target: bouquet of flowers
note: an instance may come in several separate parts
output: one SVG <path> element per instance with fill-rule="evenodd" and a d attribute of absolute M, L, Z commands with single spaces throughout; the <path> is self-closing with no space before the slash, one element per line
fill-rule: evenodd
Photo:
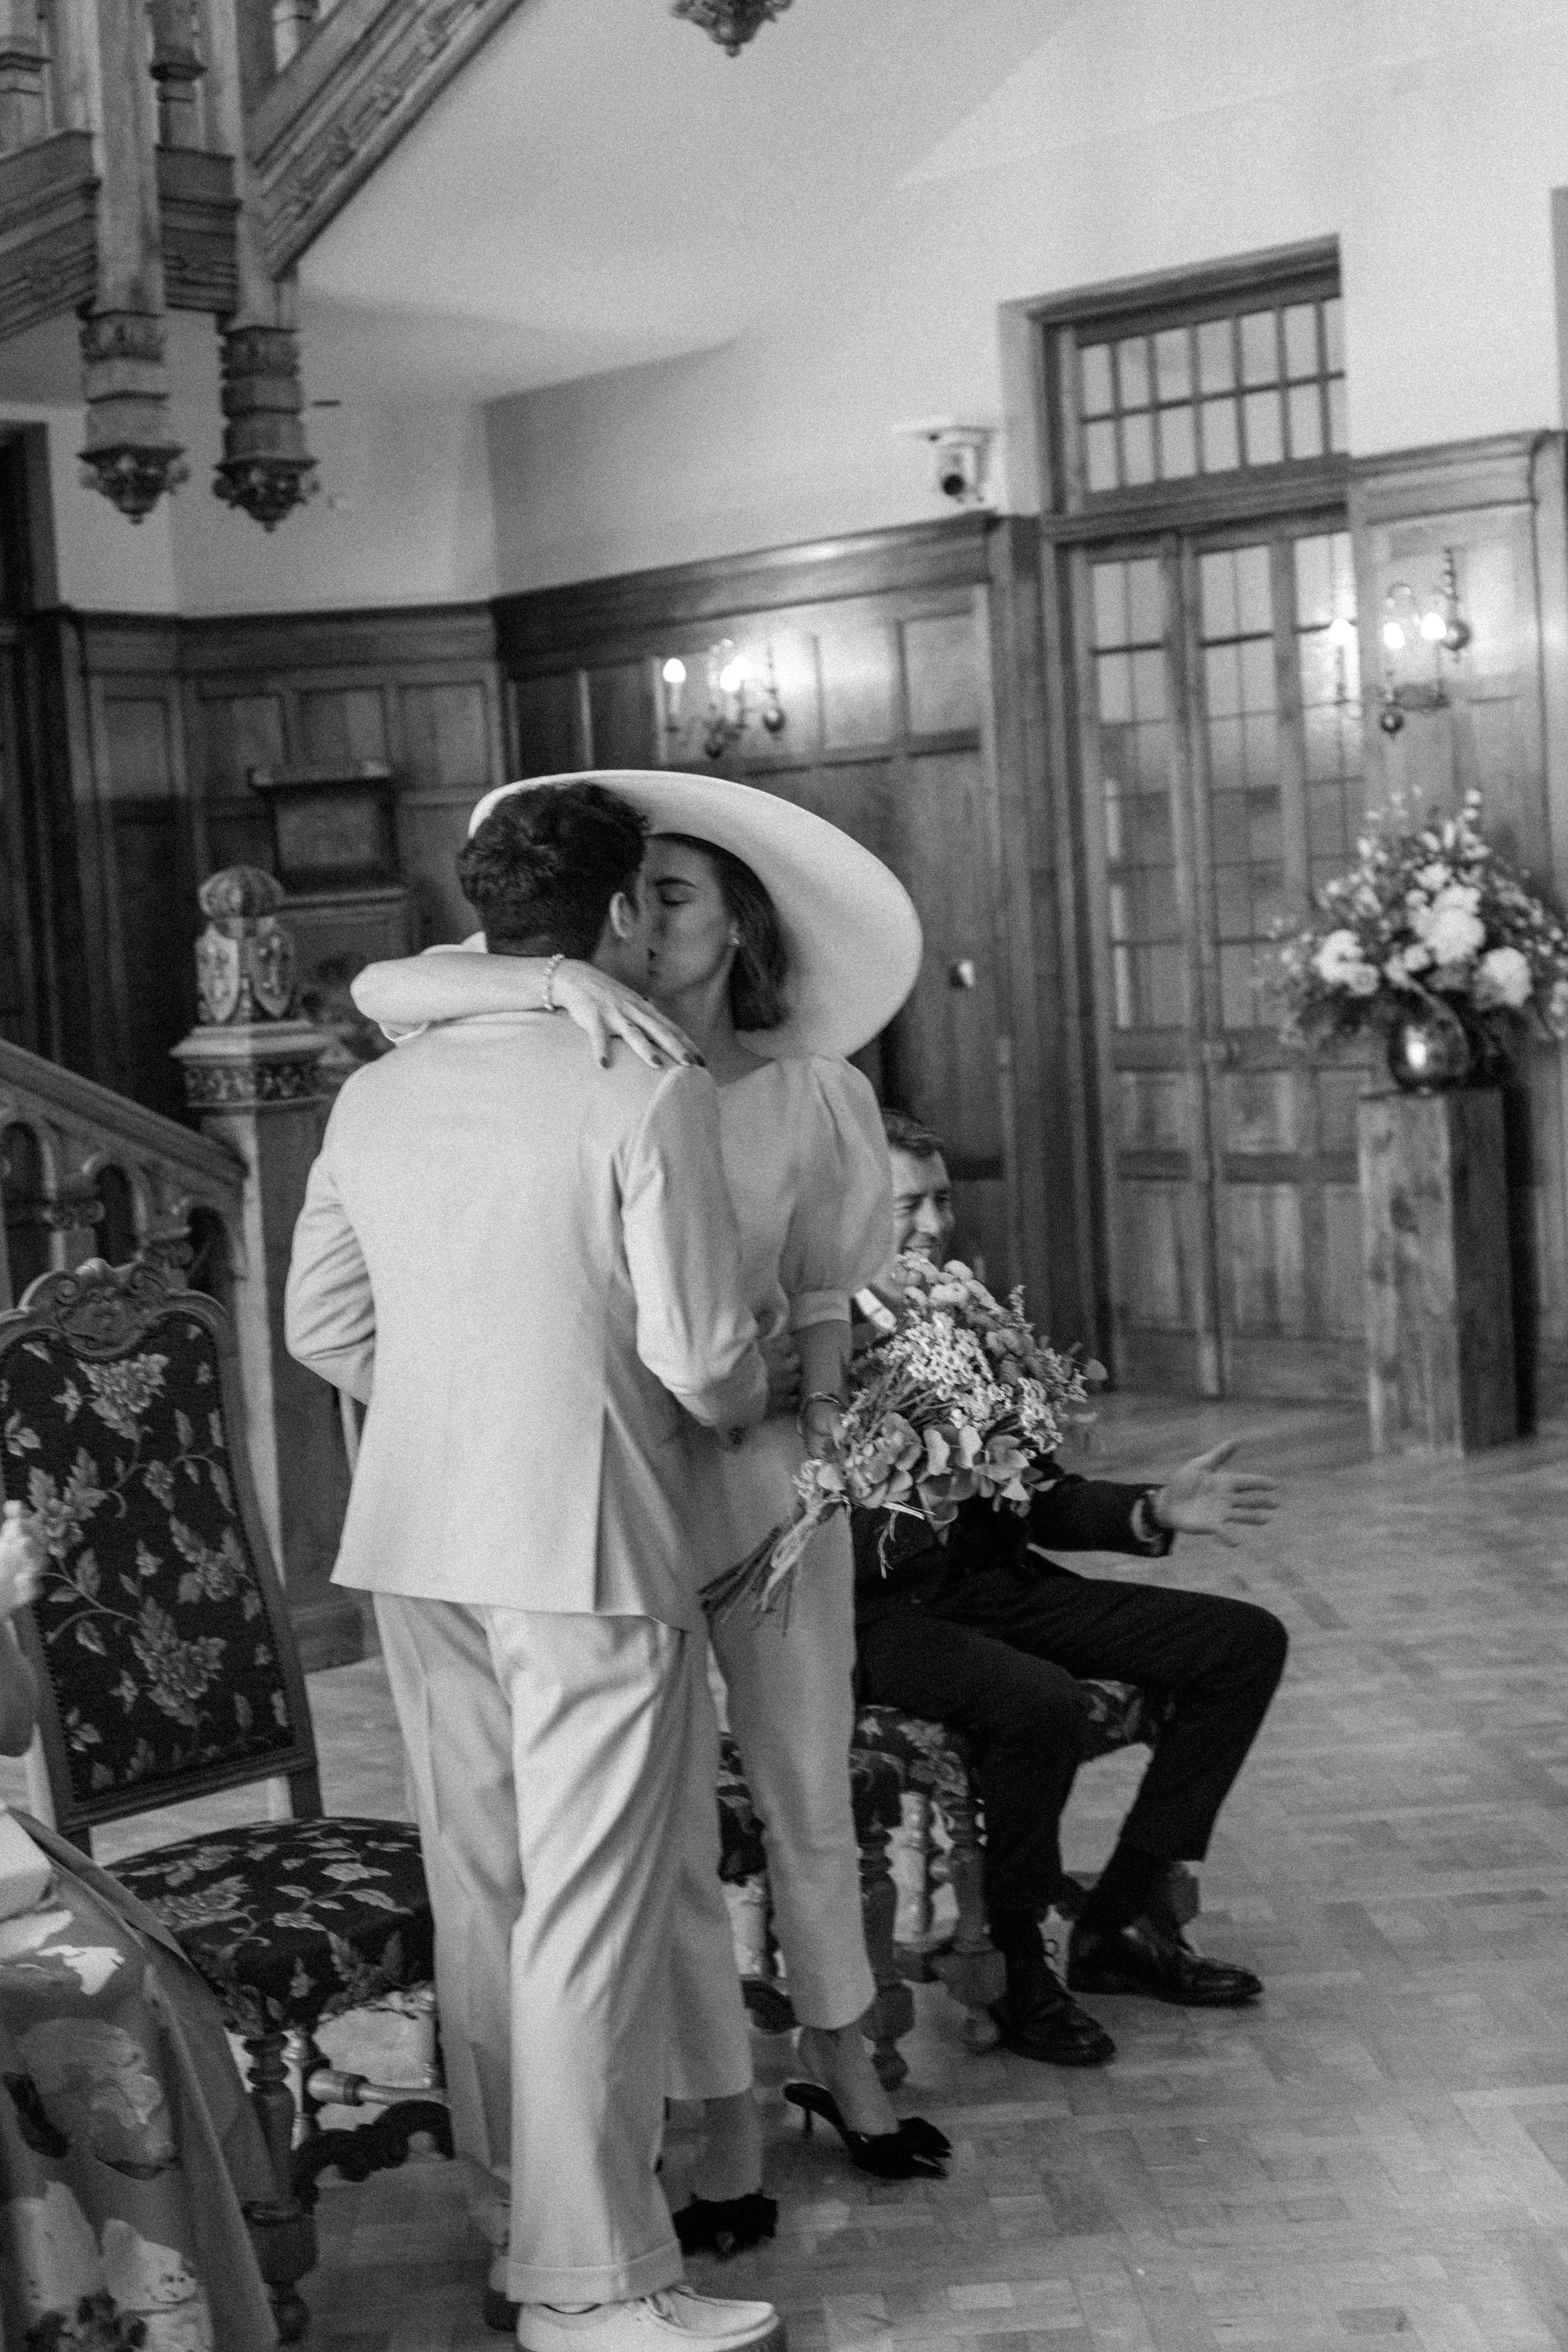
<path fill-rule="evenodd" d="M 833 1515 L 858 1507 L 924 1522 L 942 1536 L 963 1502 L 974 1496 L 1024 1514 L 1035 1491 L 1050 1481 L 1046 1463 L 1069 1432 L 1089 1423 L 1089 1385 L 1106 1377 L 1100 1364 L 1058 1353 L 1039 1340 L 1024 1316 L 1021 1289 L 1000 1303 L 961 1260 L 939 1267 L 911 1254 L 896 1259 L 889 1296 L 898 1312 L 895 1328 L 856 1356 L 839 1451 L 806 1460 L 797 1475 L 795 1512 L 745 1559 L 706 1586 L 701 1598 L 710 1615 L 719 1615 L 751 1596 L 760 1613 L 787 1603 L 793 1578 L 813 1536 Z"/>
<path fill-rule="evenodd" d="M 1316 1046 L 1436 1009 L 1495 1037 L 1506 1020 L 1532 1022 L 1540 1034 L 1568 1039 L 1568 931 L 1506 863 L 1495 856 L 1479 832 L 1480 794 L 1470 792 L 1458 815 L 1412 824 L 1398 802 L 1370 817 L 1352 871 L 1323 887 L 1311 921 L 1282 938 L 1279 951 L 1285 1032 Z"/>

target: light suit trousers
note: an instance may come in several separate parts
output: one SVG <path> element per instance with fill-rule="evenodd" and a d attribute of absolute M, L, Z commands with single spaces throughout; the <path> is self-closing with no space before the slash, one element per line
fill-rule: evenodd
<path fill-rule="evenodd" d="M 747 1602 L 710 1625 L 710 1637 L 727 1690 L 730 1724 L 763 1832 L 774 1920 L 796 2018 L 804 2024 L 836 2028 L 861 2017 L 876 1995 L 862 1928 L 858 1854 L 847 1766 L 854 1716 L 853 1565 L 847 1521 L 839 1517 L 818 1533 L 798 1571 L 786 1624 L 777 1612 L 759 1620 Z M 710 1797 L 689 1814 L 673 1946 L 671 2096 L 692 2099 L 723 2096 L 747 2086 L 752 2073 L 727 1916 L 717 1885 L 715 1810 Z M 704 1735 L 717 1755 L 717 1728 Z"/>
<path fill-rule="evenodd" d="M 679 2279 L 683 2266 L 656 2171 L 662 2130 L 674 1853 L 692 1809 L 693 1681 L 701 1675 L 701 1640 L 649 1619 L 514 1611 L 376 1594 L 376 1616 L 413 1780 L 436 1928 L 437 1995 L 457 2151 L 496 2181 L 510 2181 L 510 2297 L 520 2302 L 599 2303 L 646 2295 Z"/>

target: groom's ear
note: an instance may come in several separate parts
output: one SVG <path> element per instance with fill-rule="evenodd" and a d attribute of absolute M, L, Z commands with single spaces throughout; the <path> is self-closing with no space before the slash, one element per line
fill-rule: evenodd
<path fill-rule="evenodd" d="M 622 941 L 628 941 L 635 937 L 641 919 L 641 907 L 634 887 L 634 892 L 617 891 L 611 901 L 608 912 L 608 926 L 615 938 Z"/>

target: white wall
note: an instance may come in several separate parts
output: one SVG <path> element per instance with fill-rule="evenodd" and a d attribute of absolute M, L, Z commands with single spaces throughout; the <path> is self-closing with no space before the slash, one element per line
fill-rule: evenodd
<path fill-rule="evenodd" d="M 209 318 L 176 312 L 169 320 L 169 372 L 181 394 L 170 410 L 171 433 L 184 447 L 190 479 L 135 526 L 77 478 L 85 412 L 73 399 L 6 398 L 7 390 L 41 379 L 75 389 L 74 321 L 51 321 L 26 341 L 0 352 L 0 422 L 43 422 L 47 427 L 60 597 L 84 610 L 225 614 L 484 600 L 495 592 L 493 509 L 482 410 L 474 403 L 349 398 L 342 407 L 306 411 L 307 444 L 320 461 L 320 494 L 268 533 L 212 496 L 211 484 L 222 437 L 217 335 Z M 330 358 L 306 337 L 303 356 L 307 395 L 328 370 Z"/>
<path fill-rule="evenodd" d="M 81 609 L 106 612 L 164 613 L 176 609 L 169 503 L 163 499 L 142 523 L 133 526 L 98 491 L 80 483 L 78 454 L 85 437 L 83 408 L 6 399 L 0 384 L 0 424 L 43 424 L 47 439 L 59 601 Z"/>
<path fill-rule="evenodd" d="M 1331 235 L 1339 236 L 1346 305 L 1351 446 L 1360 453 L 1560 423 L 1550 191 L 1568 176 L 1568 13 L 1551 0 L 1321 0 L 1305 11 L 1275 0 L 1105 0 L 1073 17 L 913 175 L 844 235 L 837 272 L 721 350 L 495 403 L 487 414 L 502 591 L 910 521 L 943 511 L 922 446 L 893 436 L 896 422 L 936 413 L 997 421 L 1005 409 L 997 317 L 999 305 Z M 1004 477 L 1006 503 L 1027 508 L 1037 497 L 1026 462 Z"/>

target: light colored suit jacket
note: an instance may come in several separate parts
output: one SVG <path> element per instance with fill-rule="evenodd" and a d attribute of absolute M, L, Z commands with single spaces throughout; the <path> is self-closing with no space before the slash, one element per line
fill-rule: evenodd
<path fill-rule="evenodd" d="M 297 1358 L 369 1405 L 334 1580 L 363 1590 L 539 1611 L 644 1615 L 683 1628 L 699 1623 L 698 1586 L 720 1566 L 697 1554 L 682 1517 L 689 1465 L 682 1411 L 713 1428 L 752 1422 L 765 1409 L 766 1380 L 741 1282 L 738 1238 L 721 1160 L 716 1088 L 702 1070 L 653 1071 L 620 1046 L 606 1072 L 573 1024 L 536 1013 L 447 1024 L 351 1076 L 337 1097 L 296 1231 L 287 1296 L 287 1346 Z"/>

